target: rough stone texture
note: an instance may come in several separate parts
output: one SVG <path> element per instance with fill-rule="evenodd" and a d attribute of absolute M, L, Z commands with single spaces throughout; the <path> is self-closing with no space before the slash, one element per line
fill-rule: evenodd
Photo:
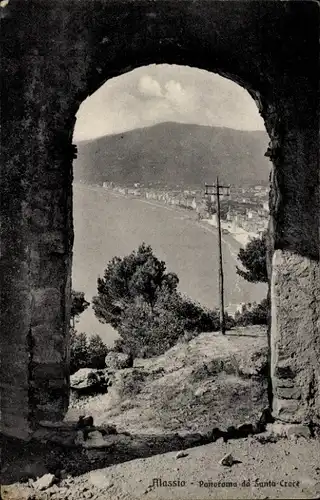
<path fill-rule="evenodd" d="M 34 488 L 40 490 L 44 490 L 50 488 L 56 480 L 54 474 L 46 474 L 40 478 L 33 484 Z"/>
<path fill-rule="evenodd" d="M 319 318 L 320 276 L 319 263 L 315 260 L 286 251 L 276 250 L 273 257 L 272 296 L 271 357 L 271 374 L 273 382 L 273 402 L 274 416 L 286 422 L 309 422 L 320 423 L 320 357 Z"/>
<path fill-rule="evenodd" d="M 72 162 L 75 153 L 72 137 L 77 111 L 82 101 L 110 78 L 145 64 L 154 63 L 186 64 L 227 76 L 247 89 L 256 101 L 271 139 L 268 153 L 274 166 L 271 182 L 271 254 L 276 250 L 271 290 L 272 308 L 272 378 L 277 387 L 284 376 L 279 374 L 286 359 L 296 393 L 301 389 L 302 406 L 275 393 L 275 413 L 285 419 L 301 421 L 319 416 L 319 306 L 317 284 L 319 280 L 319 98 L 318 94 L 319 28 L 319 11 L 317 2 L 247 1 L 194 1 L 156 0 L 152 2 L 95 0 L 91 1 L 11 0 L 1 10 L 3 44 L 1 56 L 4 79 L 2 91 L 1 258 L 1 432 L 26 438 L 40 420 L 60 420 L 66 412 L 69 398 L 68 339 L 73 234 L 72 215 Z"/>
<path fill-rule="evenodd" d="M 107 392 L 110 385 L 110 376 L 107 370 L 99 370 L 86 368 L 82 368 L 75 373 L 70 377 L 70 388 L 78 394 L 86 394 L 102 393 Z"/>
<path fill-rule="evenodd" d="M 133 360 L 131 356 L 127 354 L 110 351 L 107 355 L 105 359 L 105 365 L 106 365 L 108 369 L 115 370 L 119 370 L 129 368 L 131 368 L 133 364 Z"/>

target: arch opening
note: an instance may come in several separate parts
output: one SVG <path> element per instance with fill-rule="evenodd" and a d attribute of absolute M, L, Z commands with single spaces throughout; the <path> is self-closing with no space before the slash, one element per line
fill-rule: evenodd
<path fill-rule="evenodd" d="M 73 141 L 78 146 L 78 157 L 74 162 L 74 223 L 75 231 L 73 285 L 75 289 L 85 291 L 88 300 L 97 295 L 96 280 L 103 272 L 112 257 L 128 255 L 143 242 L 149 243 L 157 257 L 166 262 L 168 270 L 178 274 L 180 291 L 207 308 L 218 308 L 218 262 L 213 254 L 217 253 L 215 236 L 212 232 L 214 220 L 205 215 L 201 227 L 197 218 L 199 205 L 204 202 L 204 182 L 211 182 L 218 175 L 222 182 L 233 185 L 232 198 L 223 208 L 230 207 L 221 221 L 228 241 L 223 241 L 227 282 L 225 294 L 228 315 L 245 303 L 259 302 L 267 296 L 266 285 L 251 285 L 236 274 L 236 253 L 252 238 L 258 238 L 267 227 L 268 215 L 268 181 L 270 165 L 264 154 L 267 148 L 268 138 L 261 117 L 250 95 L 234 82 L 213 73 L 185 66 L 164 64 L 143 66 L 109 81 L 84 101 L 78 112 Z M 113 329 L 97 321 L 92 310 L 88 309 L 76 327 L 78 331 L 97 332 L 109 342 L 115 337 Z M 178 206 L 178 197 L 188 190 L 192 194 L 191 205 Z M 181 235 L 181 219 L 185 221 L 187 239 Z M 97 206 L 97 215 L 93 216 L 92 206 Z M 112 221 L 112 214 L 116 214 L 118 220 Z M 85 270 L 84 260 L 90 260 Z M 186 271 L 186 262 L 192 275 Z M 191 223 L 192 231 L 187 230 Z M 153 230 L 158 223 L 159 229 Z M 175 228 L 167 229 L 170 224 Z"/>

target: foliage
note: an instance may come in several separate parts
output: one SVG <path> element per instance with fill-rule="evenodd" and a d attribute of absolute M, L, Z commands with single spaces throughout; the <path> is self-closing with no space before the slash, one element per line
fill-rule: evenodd
<path fill-rule="evenodd" d="M 184 333 L 183 324 L 176 315 L 174 311 L 163 309 L 160 304 L 157 304 L 152 311 L 143 303 L 131 304 L 127 309 L 121 325 L 118 331 L 122 339 L 123 352 L 131 353 L 135 357 L 141 356 L 146 357 L 162 354 L 175 344 Z"/>
<path fill-rule="evenodd" d="M 267 231 L 262 236 L 254 239 L 248 243 L 245 249 L 239 249 L 238 258 L 245 269 L 246 270 L 242 270 L 237 267 L 237 274 L 244 278 L 246 281 L 254 283 L 261 282 L 268 282 L 267 267 Z"/>
<path fill-rule="evenodd" d="M 191 337 L 201 332 L 218 330 L 220 321 L 218 313 L 205 308 L 180 294 L 177 289 L 178 279 L 174 273 L 166 273 L 166 264 L 155 257 L 150 246 L 144 244 L 139 247 L 137 251 L 122 259 L 115 257 L 109 263 L 102 279 L 98 278 L 98 296 L 93 298 L 93 308 L 98 319 L 102 322 L 109 323 L 118 330 L 120 337 L 115 343 L 115 351 L 129 353 L 134 357 L 147 357 L 161 354 L 177 343 L 179 339 L 185 338 L 186 333 Z M 226 326 L 231 327 L 231 318 Z"/>
<path fill-rule="evenodd" d="M 89 307 L 90 303 L 85 300 L 85 296 L 84 292 L 81 292 L 72 290 L 71 295 L 71 311 L 70 315 L 71 315 L 72 326 L 74 329 L 75 325 L 76 319 L 78 319 L 80 315 L 81 314 Z"/>
<path fill-rule="evenodd" d="M 99 335 L 94 335 L 88 339 L 87 335 L 84 333 L 77 333 L 75 329 L 71 328 L 70 331 L 70 373 L 72 374 L 82 368 L 93 368 L 100 369 L 105 367 L 105 358 L 108 352 L 108 348 L 104 343 Z"/>
<path fill-rule="evenodd" d="M 87 359 L 87 354 L 88 344 L 87 337 L 85 333 L 78 333 L 72 328 L 70 328 L 70 372 L 71 374 L 82 368 L 86 367 Z"/>
<path fill-rule="evenodd" d="M 267 325 L 269 321 L 270 307 L 270 303 L 268 297 L 267 299 L 262 300 L 260 304 L 254 305 L 252 308 L 246 307 L 242 313 L 236 313 L 235 318 L 235 323 L 237 326 L 260 325 Z"/>
<path fill-rule="evenodd" d="M 178 283 L 178 279 L 176 275 L 172 273 L 166 273 L 166 267 L 164 262 L 157 259 L 153 254 L 151 247 L 144 244 L 139 246 L 138 251 L 134 251 L 129 255 L 123 258 L 115 257 L 109 262 L 104 272 L 104 278 L 98 278 L 98 295 L 93 298 L 93 309 L 97 318 L 103 323 L 108 323 L 116 329 L 121 325 L 123 315 L 127 308 L 135 303 L 136 299 L 139 299 L 147 304 L 152 310 L 157 300 L 159 293 L 164 289 L 172 291 L 176 290 Z"/>
<path fill-rule="evenodd" d="M 101 369 L 105 367 L 105 358 L 109 351 L 108 347 L 106 345 L 97 333 L 89 338 L 88 344 L 87 359 L 87 367 Z"/>
<path fill-rule="evenodd" d="M 180 323 L 183 324 L 183 329 L 188 332 L 196 332 L 215 331 L 219 329 L 219 316 L 217 312 L 205 308 L 198 303 L 193 301 L 189 298 L 181 295 L 179 293 L 169 296 L 162 296 L 159 302 L 161 303 L 162 308 L 175 314 Z"/>

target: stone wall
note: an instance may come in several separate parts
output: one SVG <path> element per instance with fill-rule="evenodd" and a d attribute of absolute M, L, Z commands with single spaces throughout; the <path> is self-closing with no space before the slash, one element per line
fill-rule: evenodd
<path fill-rule="evenodd" d="M 256 101 L 271 139 L 270 154 L 274 164 L 271 198 L 271 255 L 274 251 L 271 291 L 272 309 L 271 343 L 275 414 L 281 418 L 300 421 L 317 417 L 320 411 L 319 392 L 319 239 L 319 217 L 318 76 L 315 70 L 318 66 L 319 12 L 315 2 L 190 1 L 160 0 L 153 1 L 61 0 L 11 0 L 0 11 L 3 32 L 2 67 L 4 78 L 2 97 L 1 252 L 1 425 L 2 432 L 26 438 L 41 419 L 61 420 L 66 412 L 69 394 L 68 351 L 68 334 L 73 233 L 72 218 L 72 134 L 78 108 L 83 100 L 110 78 L 145 64 L 154 63 L 186 64 L 224 75 L 245 87 Z"/>

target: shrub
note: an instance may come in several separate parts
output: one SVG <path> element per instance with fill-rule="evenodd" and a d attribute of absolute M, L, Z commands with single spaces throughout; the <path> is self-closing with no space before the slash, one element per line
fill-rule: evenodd
<path fill-rule="evenodd" d="M 94 335 L 88 339 L 86 333 L 77 333 L 75 329 L 70 329 L 70 373 L 72 374 L 82 368 L 88 368 L 101 369 L 105 367 L 105 358 L 108 352 L 108 348 L 104 343 L 99 335 Z"/>
<path fill-rule="evenodd" d="M 105 358 L 109 351 L 108 347 L 106 345 L 98 334 L 94 334 L 96 335 L 91 336 L 88 342 L 87 361 L 87 367 L 98 369 L 101 369 L 105 367 Z"/>
<path fill-rule="evenodd" d="M 270 310 L 270 305 L 268 299 L 264 299 L 261 303 L 256 305 L 251 308 L 245 308 L 242 313 L 236 313 L 235 319 L 235 323 L 237 326 L 260 325 L 267 325 L 269 320 Z"/>
<path fill-rule="evenodd" d="M 73 329 L 75 328 L 75 324 L 81 314 L 89 307 L 90 303 L 85 300 L 85 296 L 84 292 L 81 292 L 73 290 L 71 292 L 71 309 L 70 313 L 71 323 Z"/>
<path fill-rule="evenodd" d="M 118 330 L 122 340 L 117 342 L 117 350 L 121 349 L 124 353 L 130 353 L 135 357 L 149 357 L 161 354 L 163 353 L 175 344 L 183 333 L 183 325 L 174 312 L 166 310 L 156 305 L 152 311 L 144 304 L 132 304 L 126 309 L 126 313 L 122 321 L 121 326 Z"/>
<path fill-rule="evenodd" d="M 141 244 L 138 250 L 123 258 L 115 257 L 108 264 L 104 272 L 104 277 L 98 279 L 98 295 L 93 298 L 93 308 L 99 321 L 110 324 L 117 329 L 121 339 L 116 341 L 114 350 L 130 354 L 134 357 L 142 357 L 158 355 L 163 353 L 178 342 L 187 333 L 193 336 L 201 332 L 214 331 L 219 330 L 219 316 L 217 312 L 205 308 L 180 294 L 177 289 L 179 281 L 176 273 L 167 273 L 165 263 L 157 258 L 149 245 Z M 231 326 L 230 319 L 227 325 Z"/>
<path fill-rule="evenodd" d="M 88 344 L 87 337 L 85 333 L 77 333 L 72 327 L 70 330 L 70 373 L 72 374 L 82 368 L 85 368 L 87 363 L 87 356 Z"/>
<path fill-rule="evenodd" d="M 267 256 L 268 234 L 266 230 L 261 237 L 255 238 L 248 243 L 246 247 L 239 250 L 238 257 L 244 269 L 244 271 L 237 266 L 237 273 L 248 282 L 255 283 L 261 282 L 268 283 L 267 264 Z"/>
<path fill-rule="evenodd" d="M 220 322 L 219 315 L 217 311 L 204 308 L 199 304 L 176 293 L 167 295 L 163 294 L 156 303 L 152 311 L 144 303 L 137 303 L 128 307 L 121 323 L 121 327 L 118 329 L 121 339 L 117 339 L 115 343 L 115 349 L 119 352 L 131 353 L 135 357 L 150 357 L 162 354 L 172 347 L 180 340 L 190 340 L 201 332 L 209 332 L 218 331 L 220 327 Z M 234 326 L 234 320 L 226 315 L 226 325 L 228 329 Z"/>

